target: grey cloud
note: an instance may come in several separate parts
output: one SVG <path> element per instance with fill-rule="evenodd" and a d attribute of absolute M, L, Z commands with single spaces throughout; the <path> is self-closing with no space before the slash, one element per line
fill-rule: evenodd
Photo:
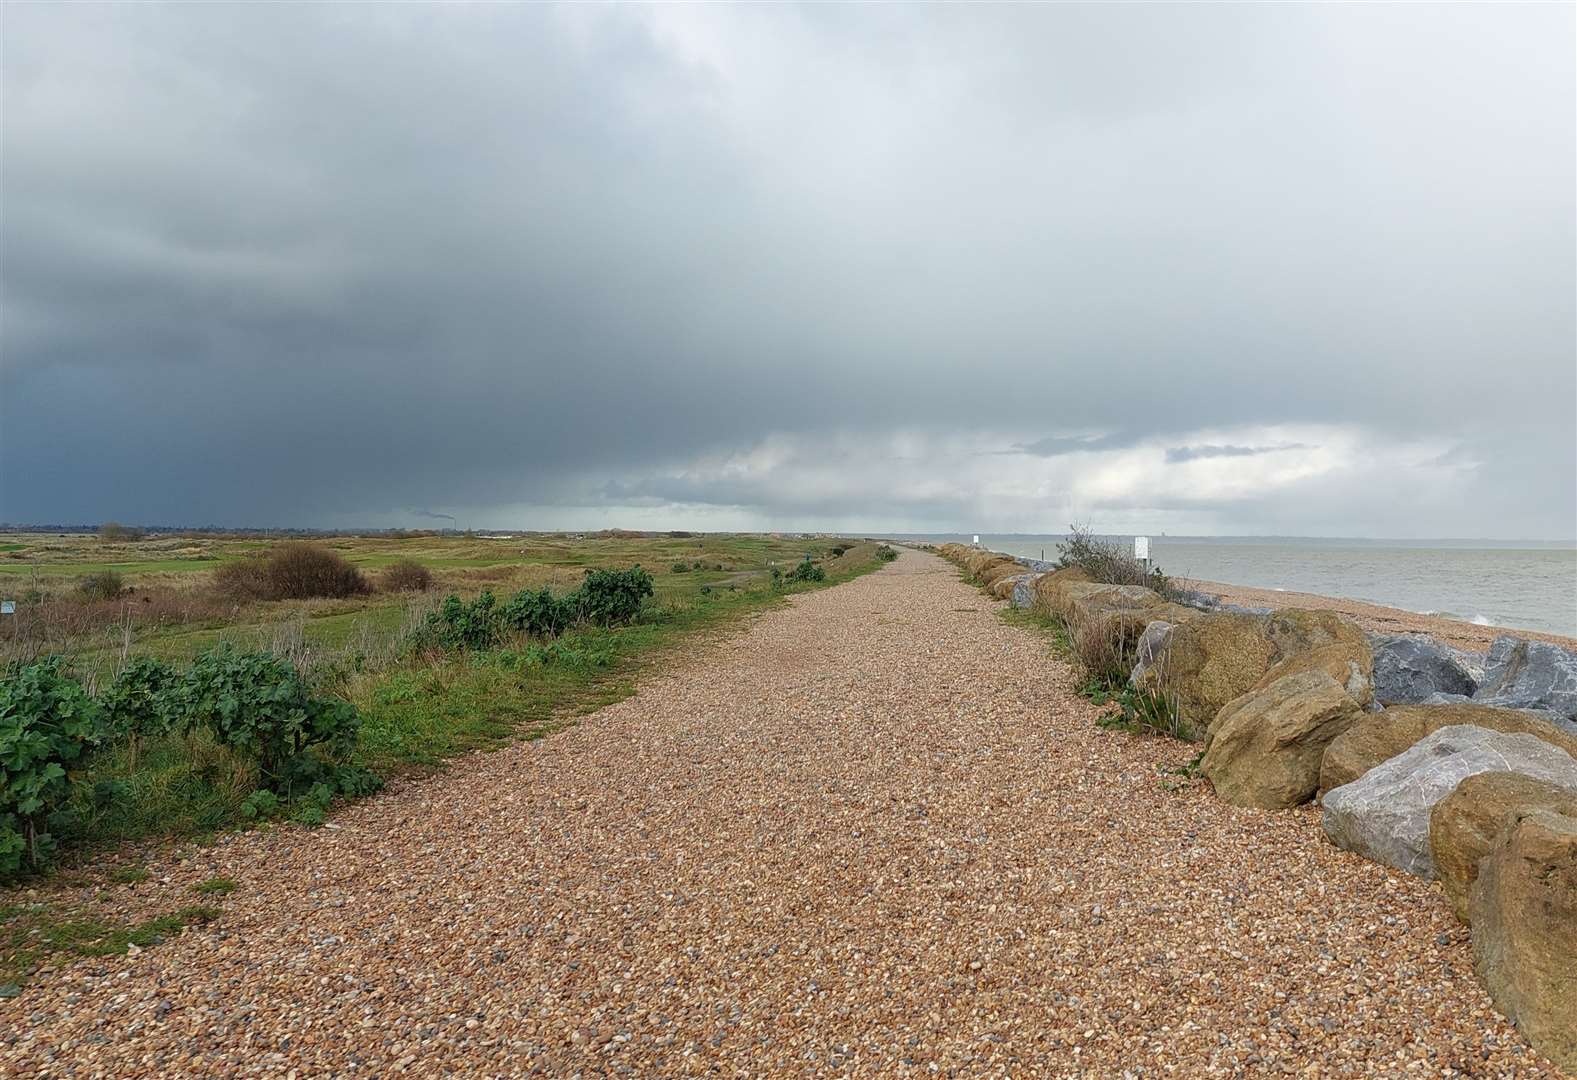
<path fill-rule="evenodd" d="M 1286 443 L 1272 446 L 1245 446 L 1208 444 L 1168 448 L 1165 453 L 1165 460 L 1169 463 L 1181 463 L 1202 459 L 1240 457 L 1250 457 L 1290 450 L 1307 449 L 1307 445 L 1300 443 Z"/>
<path fill-rule="evenodd" d="M 713 478 L 673 490 L 660 479 L 784 434 L 836 465 L 840 434 L 904 435 L 936 445 L 1009 446 L 1051 468 L 1074 453 L 1162 440 L 1182 449 L 1256 439 L 1238 428 L 1338 424 L 1391 437 L 1470 445 L 1485 468 L 1455 471 L 1452 531 L 1569 535 L 1577 510 L 1574 217 L 1572 9 L 1558 6 L 585 7 L 566 5 L 10 5 L 0 49 L 4 115 L 0 161 L 0 519 L 336 524 L 408 522 L 422 506 L 486 522 L 526 505 L 568 519 L 626 482 L 642 507 L 737 506 L 761 521 L 868 510 L 888 522 L 943 529 L 990 513 L 979 476 L 941 477 L 896 494 L 882 469 L 863 470 L 867 491 L 820 500 L 786 483 Z M 1371 506 L 1325 487 L 1253 512 L 1348 533 L 1389 528 L 1416 488 L 1398 474 Z M 1244 506 L 1217 502 L 1222 530 L 1246 524 Z M 1068 508 L 1046 491 L 1047 527 L 1061 528 Z"/>

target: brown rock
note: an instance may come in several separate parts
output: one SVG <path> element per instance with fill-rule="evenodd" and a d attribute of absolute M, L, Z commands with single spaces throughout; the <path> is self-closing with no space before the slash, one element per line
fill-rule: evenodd
<path fill-rule="evenodd" d="M 1469 903 L 1475 970 L 1498 1008 L 1514 1022 L 1531 1044 L 1566 1071 L 1577 1071 L 1577 817 L 1535 810 L 1509 830 L 1504 841 L 1482 859 Z"/>
<path fill-rule="evenodd" d="M 1469 896 L 1478 872 L 1479 862 L 1524 818 L 1539 810 L 1563 813 L 1577 819 L 1577 791 L 1516 773 L 1490 771 L 1465 778 L 1454 791 L 1432 808 L 1430 822 L 1430 845 L 1436 870 L 1456 916 L 1465 923 L 1469 916 Z"/>
<path fill-rule="evenodd" d="M 1026 572 L 1026 568 L 1020 563 L 1010 558 L 1004 558 L 987 565 L 974 575 L 980 584 L 988 587 L 1005 578 L 1018 576 Z"/>
<path fill-rule="evenodd" d="M 1261 679 L 1276 658 L 1276 648 L 1265 632 L 1265 617 L 1225 613 L 1206 613 L 1174 628 L 1163 661 L 1146 670 L 1141 679 L 1141 689 L 1164 692 L 1183 718 L 1197 728 L 1204 729 L 1225 704 L 1245 694 Z"/>
<path fill-rule="evenodd" d="M 1035 610 L 1042 615 L 1061 615 L 1065 606 L 1062 594 L 1067 587 L 1076 584 L 1090 584 L 1090 575 L 1079 567 L 1067 567 L 1041 575 L 1035 583 Z"/>
<path fill-rule="evenodd" d="M 1326 671 L 1315 669 L 1288 674 L 1225 705 L 1210 724 L 1206 736 L 1207 748 L 1201 768 L 1221 798 L 1235 805 L 1276 809 L 1299 805 L 1312 797 L 1318 785 L 1322 758 L 1328 743 L 1363 715 L 1359 705 Z"/>
<path fill-rule="evenodd" d="M 1274 663 L 1253 689 L 1262 689 L 1279 679 L 1302 672 L 1320 671 L 1330 676 L 1361 706 L 1367 706 L 1374 700 L 1373 666 L 1373 652 L 1367 641 L 1323 643 Z"/>
<path fill-rule="evenodd" d="M 1546 720 L 1522 712 L 1467 703 L 1452 704 L 1396 706 L 1365 717 L 1335 739 L 1327 749 L 1320 773 L 1320 794 L 1353 781 L 1378 764 L 1405 751 L 1422 738 L 1445 726 L 1466 724 L 1503 732 L 1534 734 L 1577 758 L 1577 738 L 1562 731 Z"/>

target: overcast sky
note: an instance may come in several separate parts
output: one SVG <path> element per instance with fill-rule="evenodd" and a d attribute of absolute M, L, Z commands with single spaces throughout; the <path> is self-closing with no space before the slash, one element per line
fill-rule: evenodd
<path fill-rule="evenodd" d="M 1058 532 L 1072 520 L 1113 532 L 1568 538 L 1577 533 L 1577 135 L 1572 5 L 781 6 L 4 5 L 0 521 L 351 526 L 807 528 Z"/>

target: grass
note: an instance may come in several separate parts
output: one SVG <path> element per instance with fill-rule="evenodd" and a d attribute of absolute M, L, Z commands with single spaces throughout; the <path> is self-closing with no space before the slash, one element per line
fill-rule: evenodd
<path fill-rule="evenodd" d="M 127 656 L 149 655 L 179 664 L 224 640 L 246 649 L 272 648 L 309 670 L 318 691 L 342 697 L 359 707 L 361 727 L 352 762 L 387 778 L 431 771 L 457 755 L 551 734 L 583 715 L 632 694 L 639 672 L 695 645 L 738 619 L 782 603 L 786 595 L 843 582 L 882 565 L 875 544 L 858 544 L 836 557 L 826 555 L 831 542 L 758 537 L 618 538 L 602 541 L 538 541 L 523 553 L 538 561 L 511 565 L 508 577 L 478 582 L 450 575 L 431 593 L 240 607 L 234 620 L 218 625 L 162 625 L 134 635 L 132 643 L 88 640 L 73 655 L 73 668 L 105 683 Z M 74 787 L 72 823 L 56 830 L 71 863 L 80 865 L 115 845 L 201 836 L 250 824 L 242 806 L 259 784 L 252 762 L 200 731 L 108 747 L 95 755 Z M 507 647 L 478 653 L 412 654 L 401 646 L 406 627 L 448 589 L 472 593 L 484 585 L 504 596 L 522 583 L 554 582 L 561 590 L 579 581 L 586 566 L 619 565 L 614 552 L 655 570 L 658 594 L 635 623 L 617 628 L 579 627 L 550 642 L 516 640 Z M 770 567 L 795 565 L 807 551 L 822 554 L 825 582 L 772 586 Z M 656 554 L 678 550 L 723 569 L 671 574 Z M 406 558 L 395 542 L 376 540 L 363 557 Z M 425 563 L 438 550 L 468 550 L 464 537 L 456 544 L 416 541 Z"/>
<path fill-rule="evenodd" d="M 192 906 L 136 923 L 109 922 L 82 911 L 75 911 L 48 904 L 12 904 L 0 908 L 0 997 L 16 997 L 28 976 L 45 962 L 57 962 L 60 954 L 73 958 L 126 954 L 130 946 L 149 947 L 175 935 L 188 926 L 204 924 L 221 916 L 219 909 L 207 906 Z"/>
<path fill-rule="evenodd" d="M 201 895 L 219 896 L 226 895 L 235 890 L 238 884 L 234 879 L 223 876 L 215 876 L 193 886 L 193 891 Z"/>

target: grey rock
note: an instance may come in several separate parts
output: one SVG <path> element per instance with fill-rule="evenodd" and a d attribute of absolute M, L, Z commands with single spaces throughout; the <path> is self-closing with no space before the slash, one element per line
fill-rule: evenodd
<path fill-rule="evenodd" d="M 1466 777 L 1488 771 L 1519 773 L 1577 791 L 1577 761 L 1563 750 L 1531 734 L 1503 733 L 1468 725 L 1453 725 L 1436 730 L 1406 751 L 1367 771 L 1357 780 L 1328 791 L 1322 799 L 1324 832 L 1338 846 L 1427 879 L 1437 877 L 1429 842 L 1431 809 Z"/>
<path fill-rule="evenodd" d="M 1164 657 L 1170 644 L 1171 635 L 1175 624 L 1162 620 L 1154 620 L 1147 624 L 1135 647 L 1137 660 L 1131 674 L 1131 681 L 1137 684 L 1145 673 Z"/>
<path fill-rule="evenodd" d="M 1577 653 L 1549 643 L 1504 636 L 1495 640 L 1490 651 L 1484 679 L 1474 695 L 1474 700 L 1483 703 L 1509 703 L 1508 707 L 1545 709 L 1556 713 L 1569 720 L 1577 720 Z"/>
<path fill-rule="evenodd" d="M 1557 728 L 1570 734 L 1577 735 L 1577 722 L 1569 719 L 1551 710 L 1537 707 L 1516 699 L 1491 697 L 1487 698 L 1436 692 L 1419 704 L 1427 705 L 1467 703 L 1489 707 L 1511 709 L 1535 716 L 1548 722 Z"/>
<path fill-rule="evenodd" d="M 1170 598 L 1180 604 L 1205 611 L 1217 610 L 1221 603 L 1220 599 L 1214 595 L 1197 590 L 1183 589 L 1175 592 Z"/>
<path fill-rule="evenodd" d="M 1275 609 L 1270 607 L 1252 607 L 1226 603 L 1219 603 L 1212 610 L 1225 613 L 1258 616 L 1270 615 Z"/>
<path fill-rule="evenodd" d="M 1058 564 L 1053 561 L 1046 561 L 1031 559 L 1023 557 L 1014 557 L 1019 564 L 1036 573 L 1042 573 L 1049 572 L 1058 568 Z"/>
<path fill-rule="evenodd" d="M 1374 683 L 1376 700 L 1385 705 L 1422 703 L 1435 694 L 1471 695 L 1476 688 L 1475 682 L 1459 662 L 1455 651 L 1431 638 L 1421 635 L 1397 635 L 1371 638 L 1374 650 Z"/>
<path fill-rule="evenodd" d="M 1030 608 L 1034 602 L 1033 583 L 1040 575 L 1035 573 L 1013 576 L 1013 587 L 1010 600 L 1011 606 L 1015 608 Z"/>

